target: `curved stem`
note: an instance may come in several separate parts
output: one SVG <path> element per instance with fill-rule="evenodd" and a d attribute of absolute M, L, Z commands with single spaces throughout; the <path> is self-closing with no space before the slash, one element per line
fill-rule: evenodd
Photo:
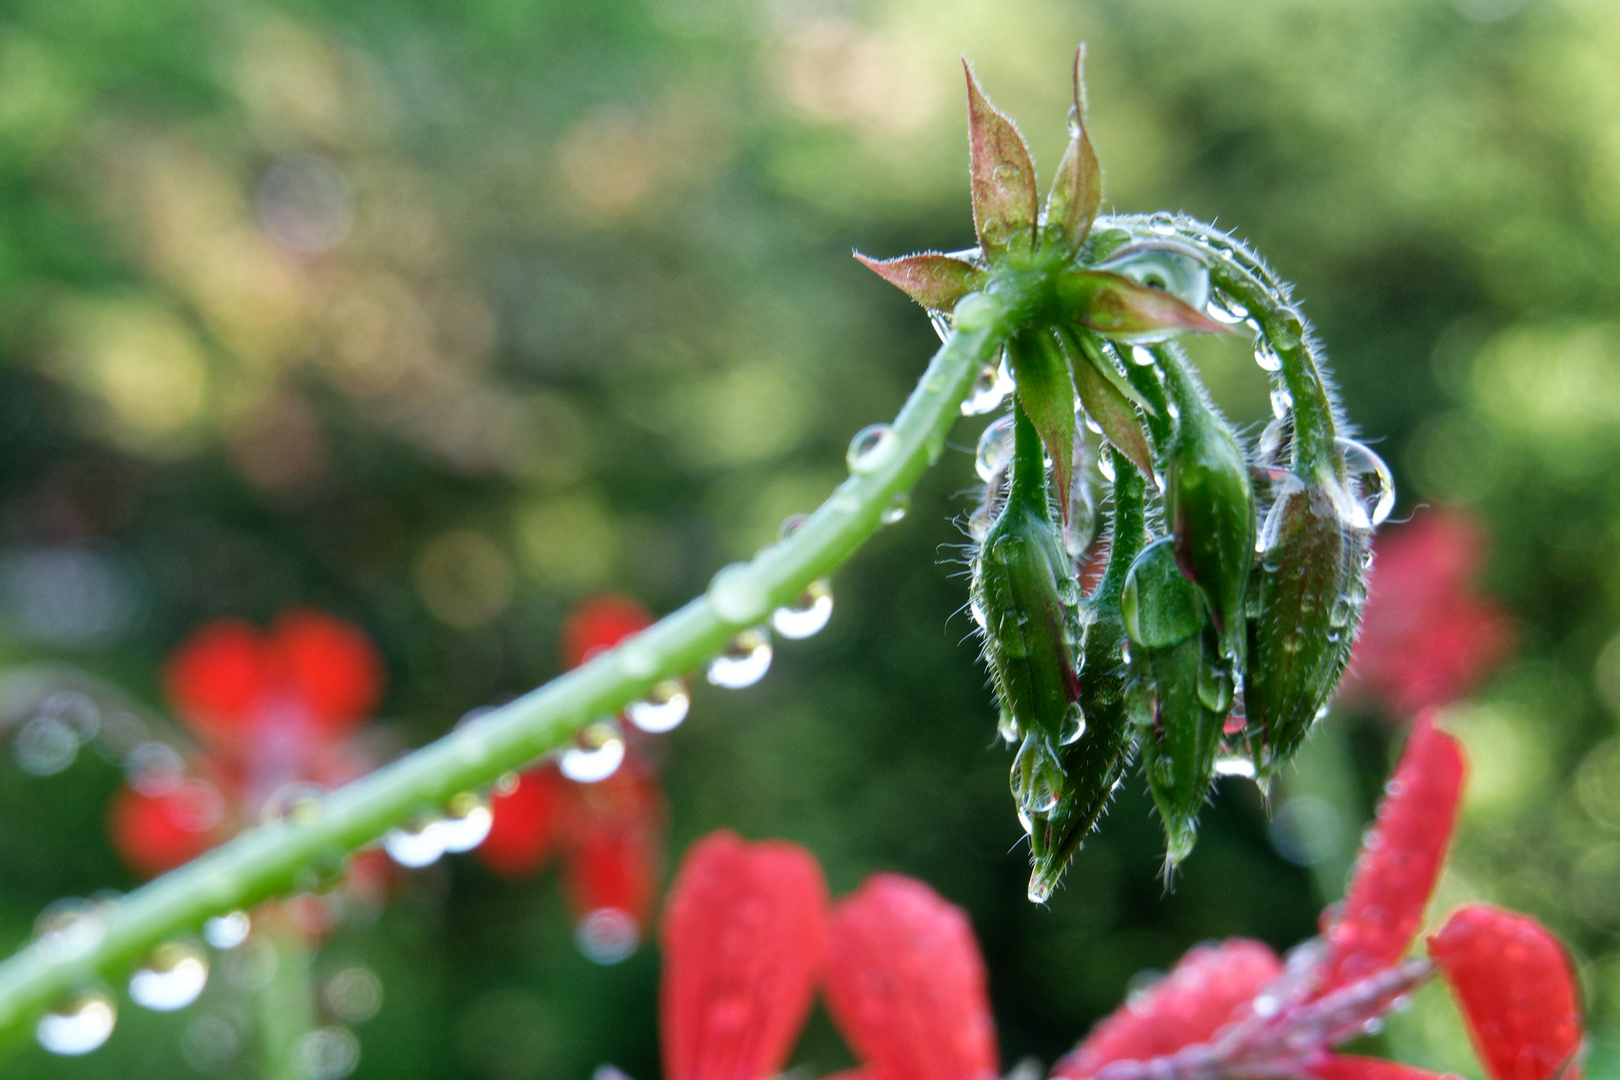
<path fill-rule="evenodd" d="M 160 942 L 198 927 L 206 919 L 305 886 L 312 867 L 335 864 L 421 811 L 442 807 L 459 792 L 483 786 L 562 746 L 592 719 L 617 714 L 660 681 L 693 669 L 715 654 L 739 631 L 765 621 L 773 607 L 788 603 L 843 562 L 880 527 L 882 515 L 941 454 L 949 428 L 980 369 L 995 356 L 1030 300 L 1027 285 L 999 282 L 976 309 L 973 329 L 959 329 L 940 347 L 885 438 L 792 536 L 717 574 L 707 593 L 582 666 L 325 797 L 315 810 L 250 830 L 196 860 L 91 913 L 71 933 L 38 940 L 0 964 L 0 1041 L 85 982 L 131 967 Z"/>

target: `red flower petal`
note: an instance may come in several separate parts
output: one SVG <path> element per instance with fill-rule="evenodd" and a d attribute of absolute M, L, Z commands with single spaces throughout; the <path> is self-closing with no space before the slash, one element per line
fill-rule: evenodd
<path fill-rule="evenodd" d="M 1580 1070 L 1572 1065 L 1583 1039 L 1583 1024 L 1575 977 L 1569 957 L 1557 939 L 1533 918 L 1481 904 L 1461 907 L 1429 941 L 1429 953 L 1442 970 L 1466 1018 L 1474 1045 L 1492 1080 L 1547 1080 L 1558 1075 L 1578 1080 Z"/>
<path fill-rule="evenodd" d="M 1322 964 L 1318 995 L 1392 965 L 1406 953 L 1419 928 L 1449 844 L 1464 783 L 1465 763 L 1459 742 L 1435 727 L 1429 715 L 1418 717 L 1380 807 L 1376 824 L 1364 844 L 1341 912 L 1324 930 L 1330 951 Z"/>
<path fill-rule="evenodd" d="M 997 1075 L 996 1039 L 986 991 L 983 962 L 967 916 L 920 882 L 894 874 L 876 874 L 836 908 L 829 924 L 825 982 L 828 1009 L 874 1080 L 979 1080 Z"/>
<path fill-rule="evenodd" d="M 653 623 L 653 617 L 635 601 L 621 596 L 605 594 L 588 599 L 573 609 L 563 625 L 561 651 L 564 664 L 570 668 L 579 666 L 597 652 L 609 648 Z"/>
<path fill-rule="evenodd" d="M 604 909 L 622 911 L 640 928 L 650 917 L 656 890 L 665 813 L 662 797 L 654 775 L 632 756 L 610 777 L 595 784 L 569 784 L 571 801 L 567 822 L 569 851 L 567 867 L 570 901 L 577 918 Z"/>
<path fill-rule="evenodd" d="M 1076 1049 L 1055 1065 L 1052 1075 L 1077 1080 L 1092 1076 L 1109 1063 L 1120 1060 L 1144 1060 L 1169 1054 L 1191 1045 L 1208 1042 L 1224 1025 L 1245 1015 L 1258 992 L 1282 971 L 1282 964 L 1272 950 L 1261 942 L 1244 939 L 1229 939 L 1217 945 L 1202 945 L 1189 950 L 1166 977 L 1132 999 L 1098 1024 Z"/>
<path fill-rule="evenodd" d="M 340 733 L 366 717 L 379 701 L 383 684 L 383 670 L 379 658 L 364 632 L 351 624 L 316 611 L 298 608 L 281 614 L 271 634 L 287 692 L 308 709 L 319 725 L 329 734 Z"/>
<path fill-rule="evenodd" d="M 1454 1074 L 1439 1074 L 1413 1066 L 1388 1060 L 1352 1055 L 1334 1055 L 1310 1067 L 1308 1073 L 1317 1080 L 1435 1080 L 1442 1076 L 1450 1078 Z"/>
<path fill-rule="evenodd" d="M 244 736 L 254 711 L 270 691 L 274 674 L 274 661 L 260 633 L 253 627 L 239 620 L 221 619 L 206 624 L 190 637 L 170 656 L 163 673 L 165 692 L 179 715 L 198 735 L 215 742 L 229 742 Z"/>
<path fill-rule="evenodd" d="M 522 774 L 514 790 L 495 794 L 491 801 L 492 820 L 489 834 L 475 851 L 478 858 L 495 873 L 516 880 L 539 873 L 552 852 L 558 830 L 567 783 L 553 766 L 547 765 Z"/>
<path fill-rule="evenodd" d="M 109 807 L 108 830 L 114 849 L 129 868 L 145 877 L 155 876 L 188 862 L 214 845 L 219 838 L 218 831 L 223 815 L 223 799 L 216 787 L 202 779 L 180 780 L 172 789 L 156 794 L 146 794 L 127 787 L 120 788 Z"/>
<path fill-rule="evenodd" d="M 827 905 L 826 887 L 817 860 L 802 848 L 782 841 L 747 844 L 730 832 L 718 831 L 698 843 L 687 853 L 668 898 L 662 929 L 664 960 L 660 1004 L 666 1080 L 763 1080 L 781 1069 L 809 1010 L 822 951 Z"/>

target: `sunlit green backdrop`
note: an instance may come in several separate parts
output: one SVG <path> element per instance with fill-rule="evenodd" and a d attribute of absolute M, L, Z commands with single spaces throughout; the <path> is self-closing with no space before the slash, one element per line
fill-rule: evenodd
<path fill-rule="evenodd" d="M 1478 895 L 1532 912 L 1568 938 L 1582 963 L 1596 1032 L 1620 1013 L 1620 234 L 1620 7 L 1603 0 L 576 0 L 286 0 L 8 0 L 0 30 L 0 665 L 65 662 L 109 678 L 157 707 L 156 665 L 191 626 L 221 613 L 264 621 L 294 602 L 357 619 L 384 649 L 392 682 L 383 717 L 405 746 L 554 674 L 560 615 L 580 595 L 612 587 L 666 612 L 831 490 L 852 431 L 891 415 L 935 344 L 923 314 L 849 258 L 971 243 L 959 55 L 966 54 L 1049 168 L 1062 149 L 1071 50 L 1089 42 L 1090 117 L 1113 208 L 1183 209 L 1240 231 L 1298 285 L 1335 358 L 1348 411 L 1398 473 L 1402 514 L 1426 501 L 1473 507 L 1494 534 L 1488 581 L 1520 620 L 1520 656 L 1451 719 L 1474 756 L 1474 786 L 1442 901 Z M 1201 938 L 1245 933 L 1287 947 L 1312 932 L 1324 885 L 1273 849 L 1262 799 L 1243 781 L 1226 781 L 1173 893 L 1158 881 L 1159 831 L 1142 796 L 1125 793 L 1049 908 L 1032 908 L 987 692 L 968 637 L 957 524 L 973 480 L 969 453 L 953 452 L 925 479 L 909 513 L 835 578 L 836 615 L 819 638 L 782 645 L 767 680 L 741 693 L 699 688 L 691 720 L 666 743 L 673 860 L 693 837 L 719 826 L 807 843 L 841 893 L 878 867 L 916 874 L 971 912 L 988 960 L 1005 1064 L 1057 1056 L 1133 984 Z M 382 1012 L 361 1027 L 360 1077 L 584 1078 L 600 1062 L 656 1077 L 656 950 L 601 969 L 576 953 L 554 879 L 514 887 L 461 860 L 416 875 L 378 922 L 341 931 L 321 963 L 371 967 L 385 987 Z M 0 762 L 0 947 L 22 942 L 46 901 L 134 884 L 109 851 L 100 816 L 117 771 L 89 754 L 51 778 Z M 161 1017 L 129 1008 L 107 1048 L 72 1062 L 26 1047 L 3 1065 L 8 1077 L 196 1076 L 182 1046 L 197 1014 L 232 1006 L 223 978 L 192 1011 Z M 1412 1061 L 1479 1074 L 1441 993 L 1427 993 L 1377 1044 Z M 1392 717 L 1337 716 L 1339 753 L 1360 787 L 1338 845 L 1347 853 L 1387 767 Z M 1223 407 L 1245 424 L 1267 415 L 1263 375 L 1236 341 L 1198 352 Z M 820 1075 L 851 1060 L 820 1018 L 795 1058 Z"/>

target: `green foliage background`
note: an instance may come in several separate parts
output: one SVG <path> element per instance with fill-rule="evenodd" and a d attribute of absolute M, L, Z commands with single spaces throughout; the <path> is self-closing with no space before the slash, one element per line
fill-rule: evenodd
<path fill-rule="evenodd" d="M 1334 357 L 1348 410 L 1398 472 L 1402 513 L 1426 501 L 1473 507 L 1495 537 L 1488 583 L 1520 620 L 1521 655 L 1450 720 L 1472 750 L 1475 781 L 1442 902 L 1480 895 L 1534 913 L 1568 938 L 1582 963 L 1595 1031 L 1607 1034 L 1620 1007 L 1620 482 L 1620 9 L 1602 0 L 887 0 L 518 0 L 213 3 L 206 0 L 10 0 L 0 28 L 0 663 L 71 662 L 160 705 L 154 674 L 164 654 L 200 620 L 313 603 L 361 622 L 385 650 L 392 683 L 384 714 L 404 746 L 556 673 L 556 630 L 571 601 L 609 587 L 668 611 L 832 488 L 851 432 L 892 414 L 935 343 L 922 313 L 847 257 L 971 243 L 958 54 L 967 54 L 1049 169 L 1061 150 L 1071 48 L 1090 43 L 1090 116 L 1112 207 L 1184 209 L 1238 230 L 1296 282 Z M 970 911 L 987 954 L 1005 1064 L 1056 1057 L 1133 984 L 1202 938 L 1244 933 L 1283 948 L 1306 936 L 1338 881 L 1280 858 L 1253 788 L 1227 780 L 1173 893 L 1158 882 L 1159 832 L 1140 793 L 1125 793 L 1049 908 L 1032 908 L 985 681 L 967 637 L 956 524 L 974 477 L 965 451 L 928 475 L 908 515 L 836 577 L 833 624 L 809 643 L 782 643 L 768 679 L 742 693 L 699 688 L 692 719 L 666 742 L 673 860 L 691 839 L 719 826 L 807 843 L 842 893 L 879 867 L 915 874 Z M 553 877 L 514 887 L 461 860 L 416 875 L 378 922 L 344 929 L 321 962 L 377 970 L 386 1001 L 361 1034 L 360 1077 L 581 1077 L 608 1060 L 638 1077 L 656 1076 L 656 950 L 598 969 L 576 954 Z M 100 816 L 117 770 L 87 755 L 49 779 L 0 763 L 0 946 L 20 943 L 49 899 L 134 884 L 109 852 Z M 196 1010 L 230 1005 L 223 984 L 190 1013 L 159 1017 L 128 1007 L 110 1045 L 81 1061 L 19 1051 L 7 1076 L 183 1077 L 182 1035 Z M 1387 718 L 1340 716 L 1291 790 L 1347 774 L 1341 857 L 1383 780 L 1393 731 Z M 320 220 L 345 239 L 319 257 L 299 257 L 273 238 L 286 175 L 345 178 L 354 216 Z M 1375 1043 L 1407 1060 L 1479 1074 L 1442 994 L 1429 991 Z M 1199 351 L 1216 396 L 1243 423 L 1266 415 L 1264 379 L 1239 342 Z M 111 607 L 76 625 L 31 585 L 60 553 L 89 559 Z M 820 1016 L 795 1057 L 819 1076 L 850 1059 Z"/>

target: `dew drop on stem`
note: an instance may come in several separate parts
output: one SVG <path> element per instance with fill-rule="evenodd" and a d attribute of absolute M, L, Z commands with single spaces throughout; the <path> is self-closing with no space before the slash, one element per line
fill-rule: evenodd
<path fill-rule="evenodd" d="M 1394 506 L 1395 494 L 1393 479 L 1387 466 L 1379 456 L 1364 444 L 1345 438 L 1337 438 L 1335 444 L 1343 460 L 1350 491 L 1331 484 L 1330 491 L 1341 517 L 1349 527 L 1364 529 L 1378 528 L 1387 519 Z"/>
<path fill-rule="evenodd" d="M 998 418 L 984 429 L 978 442 L 975 458 L 975 470 L 982 481 L 989 483 L 999 474 L 1006 469 L 1012 458 L 1014 450 L 1014 417 L 1010 414 Z"/>
<path fill-rule="evenodd" d="M 633 702 L 626 707 L 625 714 L 632 724 L 640 730 L 652 734 L 661 734 L 672 730 L 684 721 L 690 709 L 690 696 L 683 682 L 678 679 L 669 679 L 661 682 L 652 687 L 643 699 Z"/>
<path fill-rule="evenodd" d="M 425 815 L 404 826 L 391 829 L 385 834 L 383 841 L 384 850 L 395 863 L 409 869 L 423 868 L 436 862 L 446 853 L 439 827 L 439 820 L 436 815 Z"/>
<path fill-rule="evenodd" d="M 796 640 L 810 637 L 824 628 L 830 619 L 833 608 L 833 600 L 829 582 L 824 578 L 812 582 L 792 604 L 777 608 L 772 614 L 771 623 L 774 630 L 783 637 Z"/>
<path fill-rule="evenodd" d="M 595 783 L 612 776 L 623 762 L 625 754 L 625 744 L 616 724 L 610 720 L 598 720 L 586 726 L 577 738 L 576 744 L 563 751 L 558 757 L 558 767 L 563 776 L 578 783 Z"/>
<path fill-rule="evenodd" d="M 481 844 L 488 835 L 493 823 L 493 814 L 487 797 L 476 791 L 466 791 L 454 796 L 449 803 L 445 817 L 438 824 L 441 844 L 446 852 L 457 853 L 469 851 Z"/>
<path fill-rule="evenodd" d="M 880 423 L 867 426 L 855 434 L 850 443 L 846 455 L 846 462 L 851 472 L 857 474 L 869 473 L 883 467 L 899 450 L 899 440 L 889 423 Z"/>
<path fill-rule="evenodd" d="M 36 1038 L 42 1048 L 51 1053 L 64 1056 L 76 1056 L 88 1053 L 102 1046 L 110 1036 L 116 1024 L 117 1016 L 116 1006 L 110 994 L 100 988 L 84 990 L 74 994 L 41 1017 L 35 1028 Z"/>
<path fill-rule="evenodd" d="M 203 926 L 202 932 L 205 941 L 214 948 L 222 951 L 234 949 L 246 941 L 251 930 L 251 919 L 244 911 L 234 911 L 226 914 L 208 919 Z"/>
<path fill-rule="evenodd" d="M 961 414 L 965 416 L 982 415 L 993 411 L 1001 406 L 1014 387 L 1004 362 L 983 365 L 972 388 L 960 407 Z"/>
<path fill-rule="evenodd" d="M 1280 356 L 1273 350 L 1269 342 L 1262 340 L 1255 345 L 1254 356 L 1255 361 L 1260 368 L 1267 372 L 1276 372 L 1281 369 L 1282 363 Z"/>
<path fill-rule="evenodd" d="M 732 638 L 719 655 L 710 661 L 706 672 L 709 683 L 724 688 L 739 689 L 754 685 L 766 674 L 772 661 L 773 653 L 769 632 L 762 627 L 746 630 Z"/>
<path fill-rule="evenodd" d="M 188 1006 L 198 998 L 207 984 L 209 969 L 207 957 L 200 948 L 187 942 L 172 941 L 159 946 L 131 977 L 128 988 L 131 1000 L 144 1008 L 161 1012 L 174 1011 Z"/>
<path fill-rule="evenodd" d="M 910 508 L 910 494 L 904 490 L 896 493 L 880 515 L 879 521 L 885 525 L 895 524 L 904 519 Z"/>

